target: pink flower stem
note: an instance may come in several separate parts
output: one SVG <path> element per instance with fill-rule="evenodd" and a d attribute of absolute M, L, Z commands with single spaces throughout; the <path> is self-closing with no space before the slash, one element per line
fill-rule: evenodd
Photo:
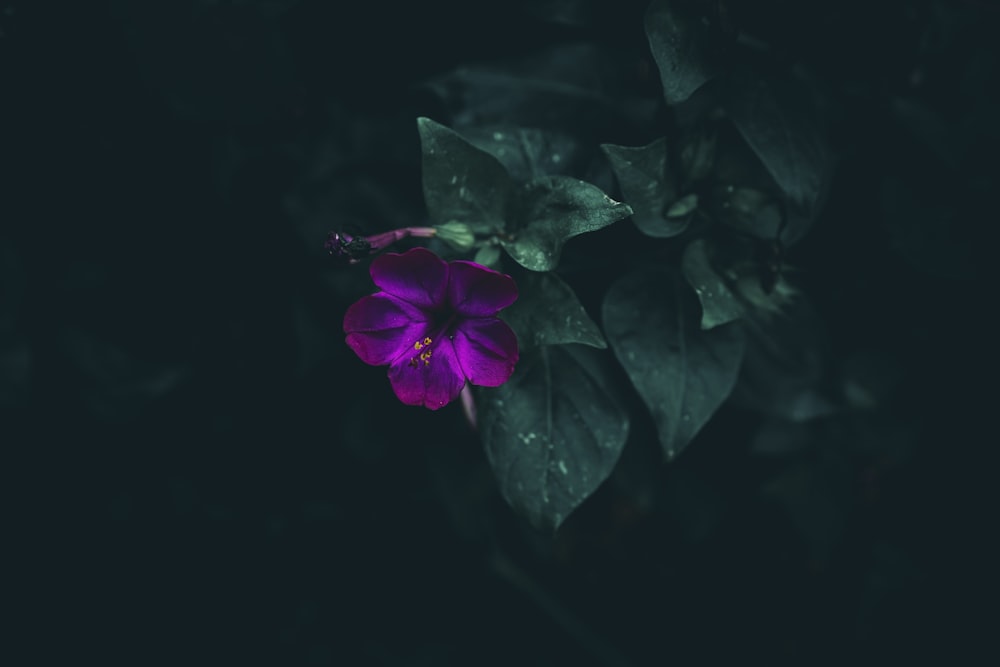
<path fill-rule="evenodd" d="M 465 416 L 473 431 L 477 431 L 477 411 L 474 397 L 471 390 L 471 385 L 466 383 L 460 394 L 461 403 Z"/>

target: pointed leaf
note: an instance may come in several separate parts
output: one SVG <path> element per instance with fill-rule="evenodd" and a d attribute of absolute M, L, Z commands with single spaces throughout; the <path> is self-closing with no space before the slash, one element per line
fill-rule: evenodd
<path fill-rule="evenodd" d="M 519 294 L 518 300 L 503 312 L 503 316 L 516 333 L 522 350 L 531 345 L 545 345 L 569 343 L 578 343 L 604 349 L 607 345 L 598 327 L 587 314 L 572 289 L 553 272 L 523 272 L 516 277 Z"/>
<path fill-rule="evenodd" d="M 549 176 L 530 181 L 519 193 L 517 211 L 511 217 L 506 230 L 509 238 L 501 243 L 512 258 L 526 268 L 535 271 L 546 271 L 556 268 L 565 241 L 580 234 L 599 230 L 631 214 L 631 207 L 610 198 L 595 186 L 572 178 L 560 176 Z"/>
<path fill-rule="evenodd" d="M 829 146 L 819 127 L 818 111 L 802 83 L 789 78 L 767 77 L 752 71 L 741 71 L 731 77 L 727 109 L 735 126 L 797 210 L 797 215 L 791 217 L 782 237 L 789 243 L 801 238 L 817 212 L 828 187 L 832 166 Z"/>
<path fill-rule="evenodd" d="M 600 357 L 590 348 L 573 345 L 540 346 L 522 356 L 510 381 L 496 389 L 479 389 L 476 394 L 482 435 L 486 453 L 507 502 L 537 528 L 552 531 L 606 479 L 616 464 L 628 435 L 629 423 L 627 413 L 608 389 L 609 384 L 599 363 Z"/>
<path fill-rule="evenodd" d="M 689 244 L 685 249 L 682 261 L 682 268 L 685 278 L 697 295 L 702 306 L 701 329 L 709 329 L 739 319 L 745 313 L 745 305 L 731 290 L 726 281 L 720 276 L 712 265 L 709 255 L 707 241 L 703 239 L 697 239 Z"/>
<path fill-rule="evenodd" d="M 685 101 L 700 87 L 719 72 L 718 51 L 714 48 L 710 26 L 703 17 L 688 11 L 685 3 L 674 0 L 654 0 L 645 14 L 645 28 L 651 51 L 658 68 L 665 98 L 668 104 L 675 104 Z"/>
<path fill-rule="evenodd" d="M 673 176 L 669 173 L 666 140 L 661 138 L 646 146 L 640 147 L 629 147 L 606 144 L 600 146 L 608 157 L 624 197 L 633 210 L 633 221 L 641 232 L 651 237 L 666 238 L 678 235 L 688 227 L 688 218 L 667 219 L 664 212 L 676 201 L 677 193 L 673 183 Z"/>
<path fill-rule="evenodd" d="M 609 344 L 654 418 L 663 450 L 668 458 L 672 458 L 685 448 L 729 395 L 736 381 L 743 355 L 744 343 L 740 330 L 731 325 L 717 327 L 705 332 L 699 328 L 697 310 L 678 277 L 661 270 L 641 270 L 626 276 L 613 285 L 606 296 L 603 308 L 604 325 Z"/>
<path fill-rule="evenodd" d="M 510 178 L 503 166 L 490 154 L 474 146 L 456 132 L 425 117 L 417 119 L 422 148 L 423 189 L 429 216 L 433 223 L 441 224 L 455 221 L 464 223 L 476 232 L 487 233 L 499 230 L 503 227 L 512 187 Z"/>

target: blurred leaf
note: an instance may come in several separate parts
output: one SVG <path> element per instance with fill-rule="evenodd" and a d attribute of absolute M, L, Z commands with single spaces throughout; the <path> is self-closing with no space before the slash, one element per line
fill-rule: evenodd
<path fill-rule="evenodd" d="M 782 238 L 789 244 L 802 237 L 811 222 L 828 190 L 832 167 L 830 148 L 820 129 L 818 111 L 803 83 L 788 77 L 765 76 L 749 69 L 734 73 L 730 80 L 727 108 L 732 121 L 778 185 L 801 215 L 796 217 L 797 225 L 788 224 Z"/>
<path fill-rule="evenodd" d="M 510 240 L 502 240 L 502 244 L 512 258 L 526 268 L 535 271 L 546 271 L 557 267 L 564 241 L 581 234 L 599 230 L 631 214 L 630 206 L 613 200 L 595 186 L 569 177 L 551 176 L 537 179 L 525 185 L 519 193 L 517 210 L 506 230 Z"/>
<path fill-rule="evenodd" d="M 712 188 L 710 199 L 710 209 L 714 218 L 734 229 L 757 238 L 771 240 L 777 238 L 782 216 L 780 202 L 766 193 L 753 188 L 728 185 L 718 185 Z"/>
<path fill-rule="evenodd" d="M 785 314 L 770 318 L 745 318 L 746 354 L 741 374 L 733 395 L 733 402 L 743 407 L 794 422 L 800 422 L 831 414 L 836 410 L 825 389 L 827 349 L 825 326 L 812 306 L 803 298 L 798 298 Z"/>
<path fill-rule="evenodd" d="M 663 270 L 640 270 L 626 276 L 612 286 L 604 301 L 603 316 L 606 335 L 611 346 L 639 394 L 651 412 L 657 427 L 662 448 L 668 458 L 673 458 L 686 447 L 732 391 L 743 357 L 744 343 L 740 330 L 732 326 L 720 326 L 706 332 L 699 327 L 696 307 L 686 298 L 686 291 L 678 278 Z"/>
<path fill-rule="evenodd" d="M 523 272 L 516 278 L 520 298 L 504 312 L 503 316 L 517 334 L 522 352 L 526 346 L 577 343 L 604 349 L 607 345 L 597 326 L 586 313 L 573 290 L 553 272 Z"/>
<path fill-rule="evenodd" d="M 792 422 L 784 419 L 771 417 L 764 420 L 751 442 L 751 451 L 756 454 L 766 456 L 782 456 L 796 454 L 805 450 L 816 444 L 817 437 L 812 427 L 814 423 Z"/>
<path fill-rule="evenodd" d="M 479 264 L 493 268 L 497 268 L 500 260 L 501 254 L 500 248 L 495 245 L 487 245 L 480 248 L 476 253 L 474 257 L 474 261 Z"/>
<path fill-rule="evenodd" d="M 417 120 L 422 146 L 423 189 L 429 215 L 433 223 L 462 222 L 482 233 L 496 232 L 503 228 L 512 187 L 509 176 L 503 166 L 495 157 L 474 146 L 454 131 L 427 118 L 422 117 Z"/>
<path fill-rule="evenodd" d="M 682 233 L 688 226 L 688 218 L 666 219 L 665 211 L 678 198 L 673 182 L 673 175 L 668 171 L 666 140 L 661 138 L 646 146 L 637 148 L 603 144 L 601 147 L 607 155 L 617 178 L 623 195 L 633 211 L 633 220 L 640 231 L 651 237 L 668 238 Z"/>
<path fill-rule="evenodd" d="M 688 133 L 682 138 L 680 156 L 682 185 L 685 191 L 709 176 L 715 163 L 718 139 L 717 134 L 712 130 L 702 129 L 693 133 Z"/>
<path fill-rule="evenodd" d="M 682 218 L 689 219 L 698 206 L 698 195 L 695 193 L 691 193 L 678 200 L 667 209 L 665 217 L 669 220 L 677 220 Z"/>
<path fill-rule="evenodd" d="M 442 100 L 454 127 L 461 129 L 504 124 L 549 129 L 571 134 L 582 133 L 587 135 L 625 121 L 633 113 L 628 94 L 622 83 L 623 59 L 631 55 L 623 50 L 570 42 L 521 58 L 479 65 L 462 66 L 425 84 Z M 639 105 L 637 118 L 645 118 L 652 111 L 651 104 Z"/>
<path fill-rule="evenodd" d="M 510 381 L 496 389 L 479 389 L 476 394 L 483 440 L 488 458 L 507 502 L 537 528 L 553 531 L 608 477 L 619 457 L 630 427 L 627 413 L 608 389 L 609 382 L 599 364 L 600 359 L 592 348 L 574 345 L 540 346 L 523 354 Z"/>
<path fill-rule="evenodd" d="M 651 51 L 659 71 L 665 99 L 671 105 L 685 101 L 700 87 L 720 71 L 718 54 L 712 43 L 712 36 L 707 17 L 694 14 L 692 3 L 675 0 L 653 0 L 645 15 L 645 28 Z"/>
<path fill-rule="evenodd" d="M 745 304 L 732 292 L 724 279 L 717 273 L 710 260 L 707 240 L 698 238 L 686 247 L 682 260 L 682 268 L 685 278 L 697 294 L 702 307 L 701 329 L 709 329 L 739 319 L 745 313 Z"/>

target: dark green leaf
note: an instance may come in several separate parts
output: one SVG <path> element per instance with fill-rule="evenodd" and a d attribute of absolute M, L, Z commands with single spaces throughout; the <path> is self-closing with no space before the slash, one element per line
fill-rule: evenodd
<path fill-rule="evenodd" d="M 709 209 L 715 219 L 743 233 L 762 239 L 772 240 L 776 238 L 781 224 L 781 210 L 779 201 L 763 192 L 754 188 L 728 185 L 719 185 L 712 188 Z"/>
<path fill-rule="evenodd" d="M 709 329 L 739 319 L 745 313 L 745 305 L 731 290 L 728 284 L 712 265 L 708 247 L 708 242 L 704 239 L 697 239 L 686 247 L 682 261 L 682 267 L 685 278 L 697 294 L 702 306 L 701 329 Z"/>
<path fill-rule="evenodd" d="M 680 156 L 682 172 L 682 186 L 686 189 L 691 187 L 696 183 L 706 178 L 711 172 L 715 161 L 718 139 L 715 132 L 707 129 L 703 129 L 683 138 Z"/>
<path fill-rule="evenodd" d="M 664 96 L 668 104 L 675 104 L 685 101 L 702 85 L 717 74 L 719 70 L 718 54 L 712 42 L 710 27 L 705 18 L 687 10 L 688 6 L 675 0 L 654 0 L 645 14 L 645 28 L 652 54 L 659 70 Z"/>
<path fill-rule="evenodd" d="M 688 226 L 688 218 L 666 219 L 665 212 L 677 197 L 672 175 L 668 172 L 666 140 L 662 138 L 644 147 L 628 147 L 605 144 L 601 146 L 608 157 L 619 183 L 623 195 L 633 210 L 633 220 L 640 231 L 651 237 L 668 238 L 682 233 Z"/>
<path fill-rule="evenodd" d="M 481 233 L 495 232 L 503 228 L 512 188 L 510 178 L 503 166 L 491 155 L 475 147 L 454 131 L 422 116 L 418 121 L 422 150 L 423 186 L 426 204 L 431 221 L 438 224 L 456 221 L 467 224 L 470 228 Z"/>
<path fill-rule="evenodd" d="M 505 125 L 483 128 L 470 128 L 463 133 L 472 144 L 496 157 L 506 168 L 512 179 L 522 182 L 547 175 L 582 173 L 592 156 L 590 151 L 584 151 L 577 140 L 566 134 L 555 131 Z"/>
<path fill-rule="evenodd" d="M 731 79 L 727 108 L 735 126 L 793 205 L 803 212 L 804 224 L 815 215 L 828 187 L 832 164 L 829 147 L 819 127 L 818 112 L 808 91 L 801 82 L 789 78 L 765 77 L 753 71 L 739 71 Z M 801 231 L 790 227 L 785 234 L 786 240 L 793 240 L 801 235 Z"/>
<path fill-rule="evenodd" d="M 627 437 L 629 426 L 627 413 L 608 389 L 609 384 L 599 364 L 600 358 L 593 349 L 574 345 L 540 346 L 523 354 L 510 381 L 496 389 L 481 389 L 476 392 L 480 426 L 486 453 L 507 502 L 539 529 L 553 530 L 606 479 L 616 464 Z"/>
<path fill-rule="evenodd" d="M 631 214 L 630 206 L 613 200 L 595 186 L 569 177 L 550 176 L 533 180 L 521 190 L 516 213 L 507 226 L 508 239 L 503 241 L 503 245 L 512 258 L 526 268 L 535 271 L 546 271 L 556 268 L 565 241 L 577 235 L 601 229 Z"/>
<path fill-rule="evenodd" d="M 779 317 L 747 317 L 743 326 L 746 342 L 746 353 L 739 379 L 732 396 L 733 403 L 743 408 L 795 422 L 802 422 L 831 414 L 836 408 L 825 392 L 827 345 L 825 327 L 814 308 L 802 296 Z"/>
<path fill-rule="evenodd" d="M 628 275 L 613 285 L 605 298 L 603 316 L 607 338 L 617 357 L 654 418 L 663 450 L 668 458 L 673 458 L 691 441 L 731 392 L 736 381 L 743 355 L 744 343 L 740 330 L 731 325 L 706 331 L 699 328 L 696 308 L 678 277 L 661 270 L 641 270 Z"/>
<path fill-rule="evenodd" d="M 578 343 L 599 348 L 607 348 L 606 343 L 599 329 L 586 313 L 572 289 L 553 272 L 523 272 L 517 278 L 519 298 L 513 305 L 504 311 L 504 318 L 517 333 L 522 350 L 527 346 L 572 343 Z"/>
<path fill-rule="evenodd" d="M 630 99 L 621 72 L 631 54 L 626 50 L 597 46 L 591 43 L 565 43 L 520 57 L 492 63 L 462 66 L 427 83 L 428 87 L 439 96 L 455 127 L 470 128 L 501 124 L 550 129 L 565 133 L 589 136 L 621 122 L 632 114 L 647 118 L 652 106 Z"/>

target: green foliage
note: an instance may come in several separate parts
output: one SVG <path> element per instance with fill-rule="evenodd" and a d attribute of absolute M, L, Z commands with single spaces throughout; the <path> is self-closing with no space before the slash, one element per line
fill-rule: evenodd
<path fill-rule="evenodd" d="M 669 170 L 666 140 L 661 138 L 646 146 L 635 148 L 605 144 L 600 146 L 608 157 L 624 197 L 633 209 L 632 219 L 641 232 L 655 238 L 669 238 L 681 233 L 688 227 L 688 219 L 684 216 L 668 216 L 667 211 L 677 200 L 677 192 L 673 182 L 674 174 Z"/>
<path fill-rule="evenodd" d="M 506 501 L 537 528 L 552 531 L 608 477 L 617 462 L 628 435 L 629 422 L 627 413 L 609 389 L 610 383 L 600 363 L 604 360 L 591 348 L 575 345 L 539 346 L 522 355 L 512 379 L 496 389 L 484 389 L 477 392 L 480 428 L 487 455 Z"/>
<path fill-rule="evenodd" d="M 492 155 L 474 146 L 454 131 L 427 118 L 419 118 L 418 123 L 422 143 L 424 195 L 431 219 L 436 222 L 461 222 L 480 234 L 497 234 L 502 246 L 515 261 L 532 271 L 549 271 L 557 266 L 564 243 L 572 237 L 601 229 L 631 214 L 631 207 L 610 198 L 595 186 L 567 176 L 540 176 L 516 188 L 504 166 Z"/>
<path fill-rule="evenodd" d="M 598 327 L 589 317 L 570 286 L 552 272 L 521 272 L 517 277 L 519 296 L 517 302 L 504 311 L 504 318 L 516 332 L 522 350 L 530 346 L 570 343 L 578 343 L 598 348 L 606 348 L 607 344 Z"/>
<path fill-rule="evenodd" d="M 664 454 L 670 460 L 686 447 L 729 395 L 735 384 L 743 355 L 744 343 L 740 330 L 731 325 L 717 327 L 707 331 L 699 327 L 695 308 L 677 277 L 669 271 L 646 269 L 627 274 L 610 288 L 603 306 L 603 321 L 609 343 L 632 383 L 654 418 Z"/>
<path fill-rule="evenodd" d="M 645 20 L 646 33 L 652 54 L 659 70 L 664 97 L 669 105 L 684 102 L 700 87 L 720 72 L 720 64 L 710 27 L 705 21 L 705 17 L 697 15 L 689 4 L 672 0 L 653 0 L 646 13 Z"/>
<path fill-rule="evenodd" d="M 496 157 L 505 167 L 514 181 L 523 182 L 545 175 L 566 174 L 581 163 L 583 150 L 572 137 L 562 132 L 537 128 L 514 126 L 506 124 L 487 127 L 474 127 L 463 131 L 464 136 L 474 145 Z"/>
<path fill-rule="evenodd" d="M 507 225 L 507 237 L 502 239 L 502 244 L 513 259 L 526 268 L 535 271 L 547 271 L 556 268 L 565 241 L 581 234 L 599 230 L 630 215 L 633 210 L 627 205 L 613 200 L 595 186 L 569 177 L 550 176 L 536 179 L 526 184 L 521 191 L 516 213 Z"/>
<path fill-rule="evenodd" d="M 796 213 L 795 220 L 799 223 L 786 229 L 782 237 L 791 242 L 801 237 L 817 212 L 828 187 L 832 164 L 830 150 L 820 129 L 817 112 L 805 83 L 786 76 L 766 75 L 749 68 L 735 72 L 730 79 L 726 108 L 735 126 L 789 200 Z"/>
<path fill-rule="evenodd" d="M 764 192 L 751 187 L 727 185 L 718 185 L 712 188 L 710 212 L 720 222 L 739 232 L 762 239 L 775 239 L 781 227 L 782 215 L 780 201 Z"/>
<path fill-rule="evenodd" d="M 493 156 L 473 146 L 456 132 L 425 117 L 417 120 L 422 148 L 423 189 L 425 201 L 431 220 L 436 223 L 461 222 L 480 233 L 504 228 L 513 185 L 505 169 Z"/>
<path fill-rule="evenodd" d="M 625 201 L 617 202 L 579 176 L 593 173 L 592 154 L 576 133 L 582 127 L 592 137 L 613 105 L 605 87 L 569 67 L 571 52 L 588 63 L 594 51 L 554 51 L 502 68 L 465 68 L 432 83 L 463 133 L 420 118 L 425 196 L 432 223 L 465 225 L 475 233 L 475 260 L 514 274 L 521 296 L 503 315 L 518 335 L 522 357 L 511 381 L 499 388 L 477 390 L 483 441 L 506 500 L 538 527 L 553 529 L 607 477 L 624 443 L 630 420 L 595 348 L 608 347 L 652 417 L 664 455 L 671 460 L 686 448 L 727 399 L 787 419 L 824 414 L 830 405 L 815 390 L 816 366 L 800 358 L 794 342 L 785 355 L 767 341 L 797 293 L 782 274 L 783 249 L 803 237 L 816 217 L 828 189 L 832 161 L 811 88 L 804 77 L 761 66 L 753 54 L 734 67 L 724 47 L 725 10 L 682 0 L 654 0 L 645 14 L 646 33 L 668 107 L 659 138 L 643 146 L 600 145 Z M 603 229 L 629 215 L 646 242 L 611 240 L 610 247 L 580 244 L 586 251 L 561 266 L 564 245 L 572 237 Z M 591 320 L 567 277 L 597 280 L 585 301 L 601 299 L 603 331 Z M 503 267 L 507 257 L 521 266 Z"/>
<path fill-rule="evenodd" d="M 731 289 L 724 277 L 720 275 L 712 265 L 707 240 L 699 239 L 689 244 L 685 250 L 682 261 L 682 267 L 684 276 L 699 298 L 702 310 L 701 329 L 709 329 L 739 319 L 744 313 L 745 305 Z"/>

